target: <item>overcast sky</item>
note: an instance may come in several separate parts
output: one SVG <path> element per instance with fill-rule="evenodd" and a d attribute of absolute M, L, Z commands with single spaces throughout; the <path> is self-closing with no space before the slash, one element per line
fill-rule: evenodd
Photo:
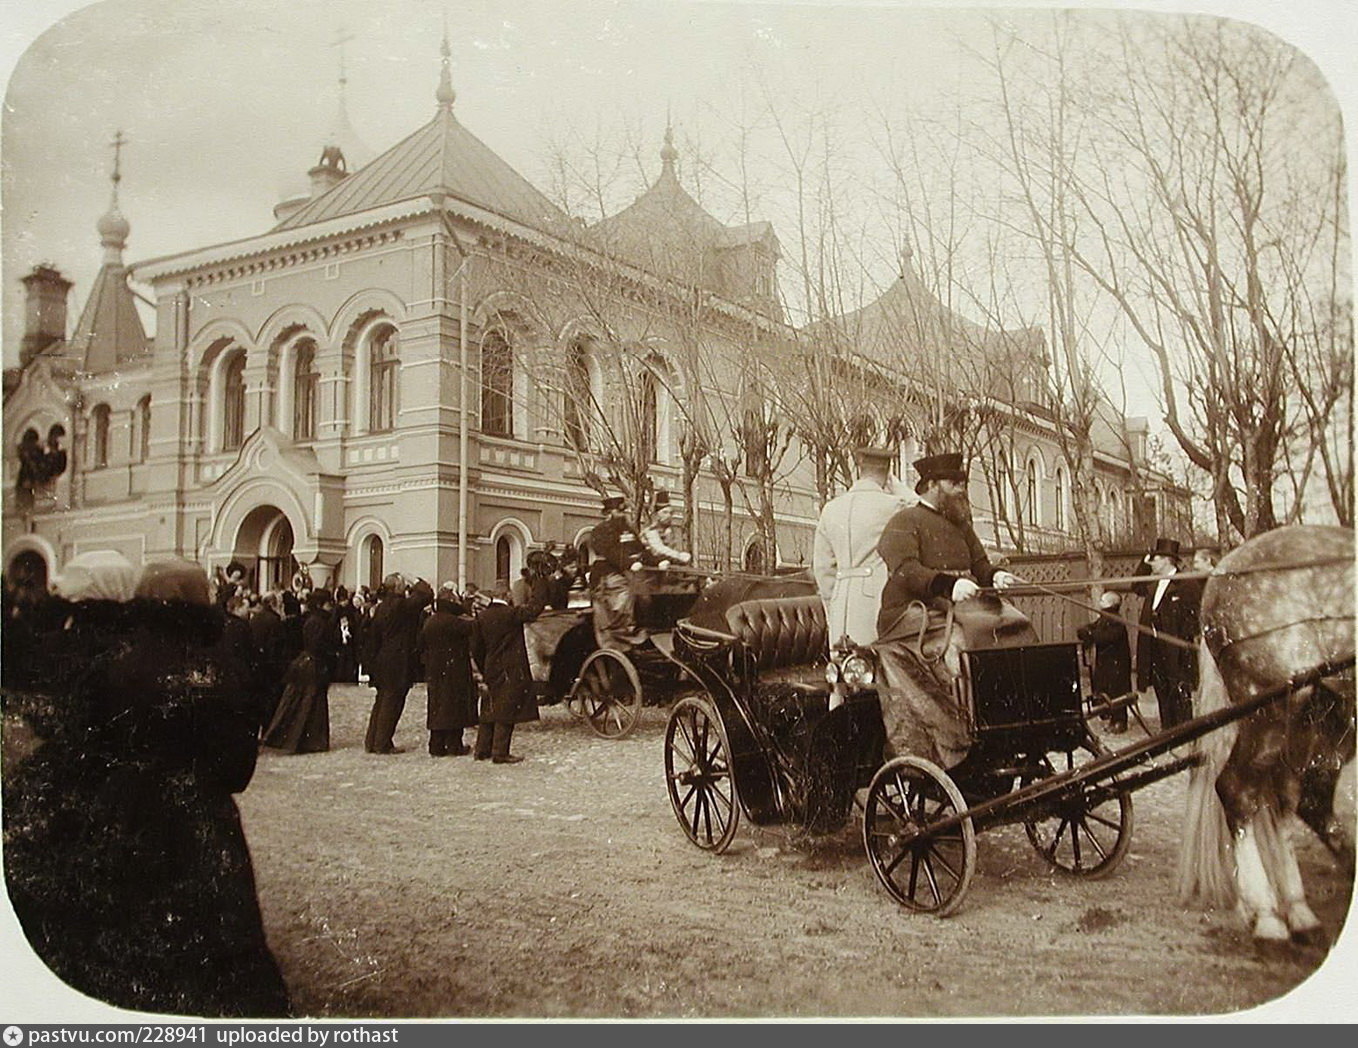
<path fill-rule="evenodd" d="M 976 78 L 965 44 L 985 37 L 987 16 L 998 6 L 1019 22 L 1030 5 L 904 4 L 554 0 L 382 0 L 102 0 L 0 0 L 0 52 L 8 80 L 0 153 L 3 164 L 3 322 L 5 364 L 15 363 L 23 321 L 22 277 L 38 262 L 52 263 L 76 283 L 69 303 L 74 325 L 102 258 L 94 225 L 109 204 L 112 133 L 125 132 L 120 203 L 132 228 L 125 257 L 129 263 L 265 232 L 273 222 L 272 208 L 287 191 L 302 189 L 336 112 L 339 53 L 333 42 L 341 28 L 353 39 L 345 45 L 348 110 L 353 129 L 369 150 L 380 153 L 432 117 L 439 65 L 438 44 L 446 11 L 459 119 L 545 192 L 553 139 L 629 124 L 647 137 L 641 156 L 653 178 L 667 112 L 681 136 L 714 143 L 738 98 L 756 79 L 789 108 L 832 104 L 848 115 L 886 105 L 921 114 L 966 94 Z M 1358 18 L 1345 0 L 1176 4 L 1153 1 L 1137 8 L 1162 11 L 1195 10 L 1246 16 L 1297 45 L 1318 63 L 1352 113 L 1355 85 L 1344 81 L 1358 42 Z M 1155 414 L 1148 373 L 1130 413 Z"/>

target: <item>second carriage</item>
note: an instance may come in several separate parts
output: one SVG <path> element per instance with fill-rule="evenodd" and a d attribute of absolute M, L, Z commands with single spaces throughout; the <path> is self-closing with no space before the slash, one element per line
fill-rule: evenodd
<path fill-rule="evenodd" d="M 524 629 L 530 664 L 541 705 L 564 703 L 600 737 L 623 740 L 636 729 L 644 705 L 671 702 L 681 691 L 695 687 L 683 663 L 674 658 L 672 633 L 677 622 L 691 612 L 711 578 L 706 573 L 679 568 L 665 569 L 644 567 L 632 573 L 628 583 L 633 595 L 636 625 L 642 641 L 625 649 L 599 645 L 590 605 L 546 611 Z"/>

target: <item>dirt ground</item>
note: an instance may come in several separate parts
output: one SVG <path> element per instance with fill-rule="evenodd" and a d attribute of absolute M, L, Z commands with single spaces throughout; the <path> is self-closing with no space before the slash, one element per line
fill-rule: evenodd
<path fill-rule="evenodd" d="M 836 836 L 809 845 L 784 828 L 759 829 L 744 822 L 728 854 L 712 857 L 689 844 L 670 810 L 663 775 L 664 707 L 647 708 L 636 735 L 619 743 L 598 739 L 561 707 L 544 708 L 542 722 L 519 728 L 514 749 L 528 759 L 515 767 L 426 755 L 423 687 L 414 689 L 396 739 L 408 752 L 388 757 L 365 755 L 360 745 L 372 692 L 363 686 L 336 686 L 331 690 L 332 752 L 301 756 L 263 755 L 251 787 L 238 798 L 252 850 L 268 934 L 301 1014 L 318 1017 L 579 1018 L 978 1017 L 1068 1015 L 1207 1016 L 1244 1011 L 1298 993 L 1254 1018 L 1285 1019 L 1296 1001 L 1309 1016 L 1335 1005 L 1333 985 L 1352 985 L 1347 936 L 1329 957 L 1321 946 L 1260 955 L 1232 914 L 1187 912 L 1173 901 L 1172 884 L 1186 775 L 1179 775 L 1135 794 L 1134 831 L 1129 857 L 1107 881 L 1075 881 L 1045 869 L 1018 826 L 980 834 L 978 870 L 961 912 L 948 919 L 912 915 L 896 906 L 877 883 L 861 847 L 857 819 Z M 1352 887 L 1309 834 L 1296 835 L 1311 901 L 1332 939 L 1340 935 Z"/>

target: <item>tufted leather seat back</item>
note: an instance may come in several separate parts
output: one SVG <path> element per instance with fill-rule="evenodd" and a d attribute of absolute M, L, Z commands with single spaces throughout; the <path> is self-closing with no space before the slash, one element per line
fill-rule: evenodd
<path fill-rule="evenodd" d="M 818 595 L 743 601 L 732 606 L 726 610 L 726 620 L 730 631 L 747 647 L 760 670 L 808 664 L 824 660 L 828 648 L 827 627 L 823 603 Z"/>

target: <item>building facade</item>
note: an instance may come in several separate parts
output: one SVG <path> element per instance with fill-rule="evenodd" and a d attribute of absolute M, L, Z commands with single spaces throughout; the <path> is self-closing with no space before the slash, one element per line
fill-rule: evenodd
<path fill-rule="evenodd" d="M 433 120 L 354 171 L 334 141 L 309 173 L 311 192 L 280 204 L 268 232 L 126 267 L 123 259 L 129 228 L 119 209 L 116 164 L 112 207 L 97 223 L 105 260 L 71 335 L 66 332 L 68 283 L 50 266 L 28 275 L 29 311 L 19 368 L 5 374 L 5 567 L 19 559 L 50 574 L 82 550 L 115 547 L 134 560 L 180 554 L 214 568 L 240 560 L 260 590 L 285 584 L 303 567 L 315 585 L 375 586 L 388 571 L 481 585 L 515 577 L 528 552 L 546 542 L 586 543 L 604 488 L 668 490 L 684 505 L 699 565 L 761 567 L 749 499 L 730 493 L 751 483 L 735 448 L 726 481 L 708 465 L 730 443 L 751 395 L 748 360 L 790 358 L 802 340 L 782 322 L 776 278 L 779 244 L 768 223 L 728 227 L 703 210 L 680 185 L 668 132 L 658 180 L 629 207 L 589 227 L 565 214 L 461 124 L 445 58 Z M 779 565 L 807 564 L 819 503 L 813 471 L 793 434 L 770 489 Z M 1030 435 L 1023 468 L 1033 470 L 1035 523 L 1051 546 L 1073 546 L 1055 441 L 1041 416 L 1019 412 Z M 65 471 L 25 490 L 18 449 L 29 429 L 40 436 L 64 427 L 69 457 Z M 1101 461 L 1111 518 L 1126 526 L 1145 484 L 1124 449 L 1110 448 Z M 142 326 L 129 278 L 152 289 L 154 338 Z M 979 513 L 994 516 L 983 483 L 974 492 Z M 1004 547 L 1004 528 L 985 537 Z"/>

